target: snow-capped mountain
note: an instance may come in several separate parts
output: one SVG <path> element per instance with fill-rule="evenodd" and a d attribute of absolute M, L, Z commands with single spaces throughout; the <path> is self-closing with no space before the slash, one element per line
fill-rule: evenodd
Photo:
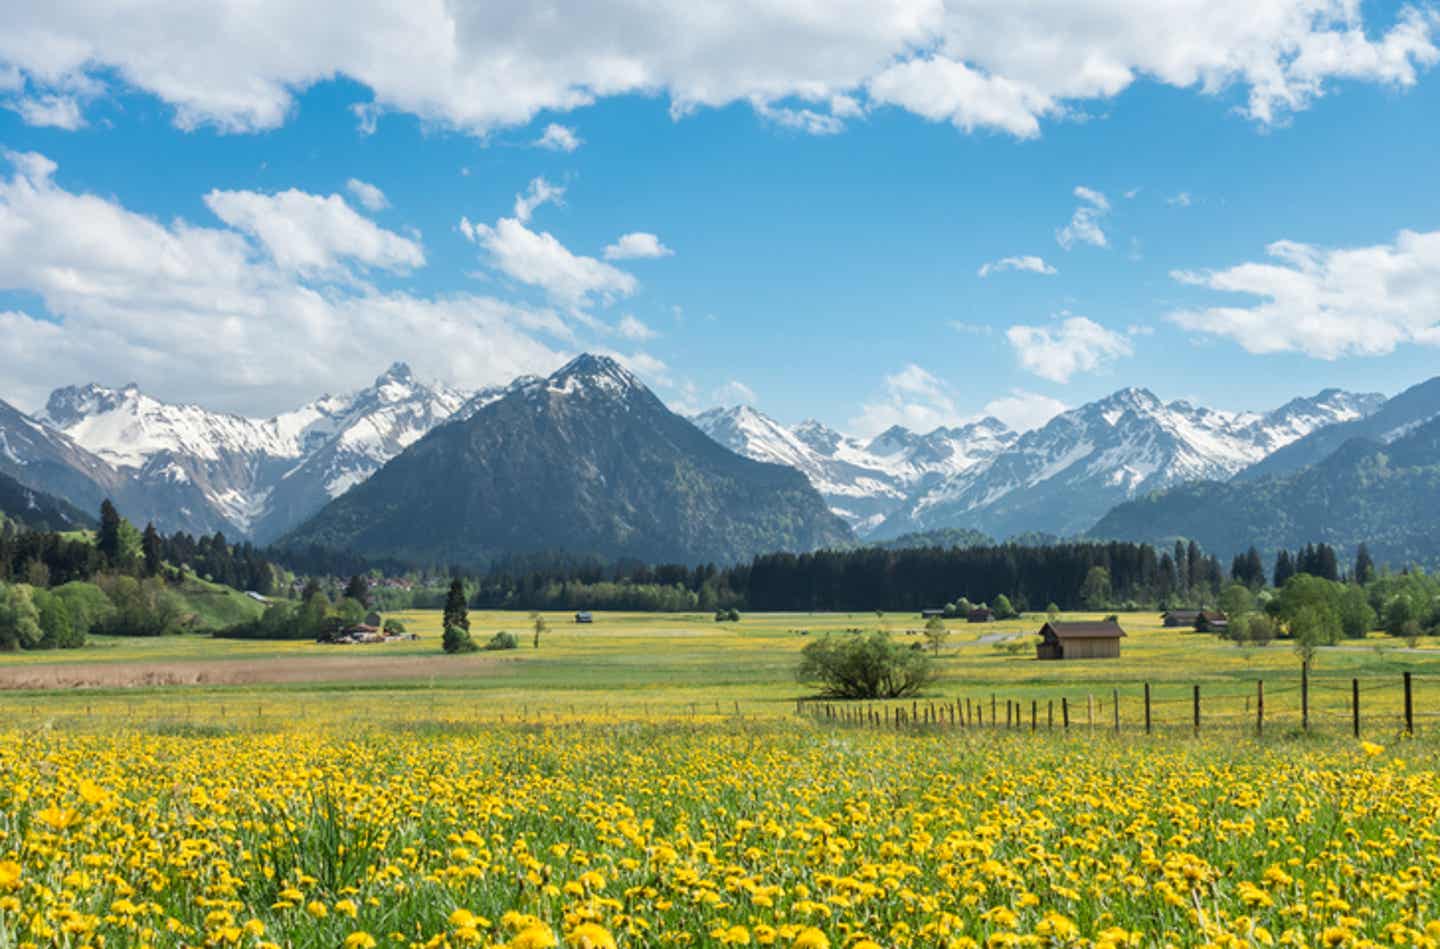
<path fill-rule="evenodd" d="M 787 465 L 804 473 L 834 511 L 862 534 L 875 527 L 917 490 L 943 477 L 961 474 L 985 463 L 1018 437 L 1001 423 L 989 418 L 958 428 L 939 428 L 923 436 L 895 426 L 867 443 L 832 430 L 816 420 L 806 420 L 792 429 L 748 406 L 712 409 L 691 420 L 714 440 L 737 453 L 756 460 Z"/>
<path fill-rule="evenodd" d="M 1146 389 L 1126 388 L 1106 398 L 1059 415 L 1044 426 L 1027 433 L 984 464 L 916 493 L 879 528 L 878 536 L 895 536 L 912 531 L 955 526 L 973 528 L 999 538 L 1030 531 L 1069 535 L 1086 531 L 1113 506 L 1141 494 L 1192 480 L 1225 480 L 1280 448 L 1322 427 L 1367 416 L 1383 403 L 1383 396 L 1326 390 L 1313 397 L 1298 399 L 1268 413 L 1218 411 L 1182 401 L 1164 403 Z"/>
<path fill-rule="evenodd" d="M 464 405 L 469 395 L 445 386 L 418 382 L 407 365 L 398 362 L 365 389 L 343 396 L 324 396 L 294 411 L 263 420 L 216 412 L 193 405 L 173 405 L 150 398 L 133 385 L 114 390 L 93 384 L 54 391 L 39 422 L 105 462 L 151 496 L 170 498 L 154 518 L 161 529 L 222 530 L 263 540 L 272 539 L 360 481 Z"/>
<path fill-rule="evenodd" d="M 776 550 L 805 551 L 852 542 L 852 534 L 799 472 L 783 466 L 758 463 L 728 451 L 669 409 L 638 379 L 609 357 L 581 354 L 548 378 L 523 380 L 462 419 L 438 427 L 377 471 L 372 478 L 329 504 L 280 542 L 285 546 L 317 546 L 420 561 L 480 565 L 506 554 L 559 550 L 652 562 L 733 563 Z"/>

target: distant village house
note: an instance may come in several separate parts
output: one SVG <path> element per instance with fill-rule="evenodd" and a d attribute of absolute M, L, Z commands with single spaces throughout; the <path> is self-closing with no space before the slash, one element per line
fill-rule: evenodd
<path fill-rule="evenodd" d="M 593 617 L 590 611 L 580 611 L 575 614 L 575 622 L 578 624 L 588 624 L 593 623 Z"/>
<path fill-rule="evenodd" d="M 968 623 L 987 623 L 994 620 L 994 613 L 989 607 L 979 607 L 971 610 L 967 616 Z"/>

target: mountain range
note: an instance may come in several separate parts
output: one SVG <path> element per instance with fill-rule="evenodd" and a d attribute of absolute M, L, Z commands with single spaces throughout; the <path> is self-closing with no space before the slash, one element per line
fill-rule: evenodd
<path fill-rule="evenodd" d="M 990 417 L 919 433 L 898 426 L 864 440 L 811 420 L 788 426 L 748 406 L 717 408 L 686 419 L 673 414 L 627 370 L 605 357 L 584 356 L 550 377 L 521 377 L 508 385 L 471 392 L 420 380 L 399 362 L 359 392 L 320 398 L 293 411 L 261 419 L 160 402 L 134 387 L 81 386 L 58 389 L 33 417 L 0 402 L 0 471 L 23 486 L 92 512 L 109 496 L 136 522 L 153 521 L 162 531 L 221 532 L 262 542 L 348 544 L 398 555 L 484 559 L 504 551 L 567 550 L 716 562 L 753 551 L 926 536 L 1016 537 L 1085 535 L 1140 539 L 1196 532 L 1158 499 L 1183 497 L 1195 486 L 1266 484 L 1309 473 L 1357 438 L 1371 445 L 1397 443 L 1440 413 L 1440 378 L 1390 398 L 1328 389 L 1264 412 L 1220 411 L 1130 387 L 1061 414 L 1023 434 Z M 425 504 L 462 505 L 468 534 L 427 543 L 422 532 L 442 527 Z M 753 518 L 739 516 L 745 498 L 765 501 Z M 705 532 L 687 523 L 686 518 L 704 518 Z M 418 506 L 402 495 L 425 494 Z"/>
<path fill-rule="evenodd" d="M 943 528 L 968 528 L 1002 539 L 1024 533 L 1079 534 L 1090 528 L 1113 506 L 1141 494 L 1197 480 L 1228 478 L 1271 455 L 1278 449 L 1336 424 L 1363 419 L 1385 404 L 1384 396 L 1329 389 L 1264 413 L 1218 411 L 1180 401 L 1165 403 L 1145 389 L 1129 388 L 1055 417 L 1040 428 L 1018 435 L 993 418 L 922 435 L 894 428 L 863 444 L 807 422 L 791 430 L 748 407 L 713 410 L 697 417 L 696 423 L 727 447 L 750 457 L 789 464 L 801 470 L 861 536 L 882 539 Z"/>
<path fill-rule="evenodd" d="M 410 561 L 479 565 L 507 553 L 563 551 L 654 562 L 731 563 L 773 550 L 804 550 L 848 544 L 852 534 L 801 473 L 787 466 L 754 461 L 726 450 L 664 404 L 636 378 L 611 358 L 581 355 L 548 378 L 523 381 L 469 413 L 436 428 L 365 481 L 349 490 L 280 542 L 282 546 L 333 549 Z"/>
<path fill-rule="evenodd" d="M 398 362 L 366 388 L 347 395 L 322 397 L 294 411 L 262 420 L 155 400 L 132 385 L 114 389 L 92 384 L 53 391 L 42 413 L 32 418 L 0 402 L 0 469 L 30 487 L 55 493 L 90 511 L 109 495 L 136 522 L 153 521 L 161 531 L 223 532 L 231 536 L 273 540 L 355 484 L 363 482 L 393 456 L 478 396 L 416 379 L 408 367 Z"/>

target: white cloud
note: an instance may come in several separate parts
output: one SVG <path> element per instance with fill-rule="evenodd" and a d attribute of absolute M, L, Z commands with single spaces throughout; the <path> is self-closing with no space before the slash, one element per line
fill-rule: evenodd
<path fill-rule="evenodd" d="M 792 129 L 814 135 L 832 135 L 840 133 L 845 127 L 844 118 L 833 113 L 827 113 L 808 108 L 795 108 L 772 105 L 759 98 L 752 100 L 752 105 L 761 117 L 782 127 Z M 856 100 L 844 97 L 836 97 L 836 101 L 852 103 Z"/>
<path fill-rule="evenodd" d="M 640 341 L 652 339 L 658 335 L 655 331 L 631 314 L 626 314 L 621 318 L 616 328 L 618 333 L 625 338 Z"/>
<path fill-rule="evenodd" d="M 1278 241 L 1265 248 L 1272 261 L 1245 263 L 1218 271 L 1175 271 L 1172 276 L 1184 283 L 1260 299 L 1246 305 L 1177 310 L 1167 315 L 1172 322 L 1195 332 L 1230 338 L 1252 353 L 1300 352 L 1316 358 L 1333 359 L 1347 355 L 1376 355 L 1388 353 L 1405 342 L 1440 345 L 1440 232 L 1401 231 L 1392 243 L 1348 249 L 1328 249 L 1291 241 Z"/>
<path fill-rule="evenodd" d="M 514 217 L 522 222 L 528 222 L 536 209 L 547 203 L 562 204 L 565 191 L 565 187 L 554 185 L 542 177 L 535 177 L 529 184 L 525 193 L 517 195 L 514 206 Z"/>
<path fill-rule="evenodd" d="M 1057 328 L 1016 325 L 1007 330 L 1007 337 L 1022 367 L 1041 378 L 1060 383 L 1068 382 L 1075 374 L 1096 370 L 1116 358 L 1131 355 L 1133 350 L 1127 337 L 1106 328 L 1085 317 L 1075 316 L 1062 321 Z"/>
<path fill-rule="evenodd" d="M 346 188 L 364 208 L 370 211 L 375 212 L 388 208 L 390 204 L 385 194 L 379 187 L 356 178 L 350 178 L 346 183 Z"/>
<path fill-rule="evenodd" d="M 55 163 L 34 153 L 8 156 L 15 173 L 0 177 L 0 289 L 30 292 L 44 302 L 44 316 L 16 310 L 0 313 L 0 365 L 5 365 L 4 396 L 34 408 L 58 380 L 138 381 L 163 399 L 202 400 L 219 408 L 261 413 L 291 407 L 325 389 L 339 390 L 367 382 L 380 364 L 400 357 L 412 362 L 419 371 L 472 386 L 505 382 L 520 373 L 552 371 L 564 358 L 546 339 L 573 343 L 574 331 L 559 314 L 474 295 L 429 298 L 377 291 L 358 283 L 314 288 L 294 269 L 257 255 L 245 232 L 178 221 L 166 224 L 136 213 L 107 198 L 68 191 L 54 182 Z M 338 253 L 326 239 L 320 257 Z"/>
<path fill-rule="evenodd" d="M 754 405 L 758 400 L 757 395 L 751 387 L 737 380 L 730 380 L 716 388 L 712 394 L 712 402 L 717 405 Z"/>
<path fill-rule="evenodd" d="M 209 191 L 204 203 L 226 224 L 255 238 L 280 268 L 308 275 L 342 275 L 350 263 L 402 272 L 422 266 L 426 260 L 420 244 L 378 226 L 352 209 L 340 195 L 319 196 L 291 189 L 274 194 L 245 191 Z"/>
<path fill-rule="evenodd" d="M 607 97 L 638 94 L 667 96 L 674 114 L 748 101 L 778 120 L 821 133 L 866 107 L 894 105 L 935 121 L 1025 137 L 1037 135 L 1042 119 L 1074 116 L 1143 80 L 1240 100 L 1240 111 L 1261 123 L 1279 123 L 1343 80 L 1409 87 L 1440 55 L 1434 39 L 1440 17 L 1429 5 L 1407 4 L 1366 21 L 1359 0 L 1099 0 L 1079 6 L 1068 0 L 878 0 L 778 0 L 772 3 L 715 3 L 698 16 L 694 3 L 670 0 L 641 4 L 602 0 L 567 5 L 562 17 L 548 6 L 508 0 L 472 4 L 429 2 L 396 5 L 385 0 L 318 0 L 300 6 L 286 0 L 220 0 L 178 8 L 165 0 L 113 4 L 59 0 L 10 6 L 0 38 L 0 70 L 20 70 L 32 91 L 52 95 L 78 78 L 100 76 L 155 95 L 172 107 L 177 125 L 239 131 L 275 128 L 295 112 L 296 94 L 319 82 L 345 76 L 373 92 L 356 113 L 370 127 L 386 112 L 407 112 L 430 124 L 478 133 L 529 123 L 542 111 L 568 112 Z"/>
<path fill-rule="evenodd" d="M 23 97 L 15 101 L 12 105 L 27 125 L 38 127 L 52 127 L 72 131 L 83 127 L 87 124 L 80 104 L 74 96 L 48 94 L 34 97 Z"/>
<path fill-rule="evenodd" d="M 1067 251 L 1077 242 L 1087 243 L 1102 248 L 1108 246 L 1107 237 L 1099 222 L 1109 213 L 1110 205 L 1104 194 L 1083 186 L 1077 186 L 1073 193 L 1081 202 L 1074 212 L 1070 223 L 1056 232 L 1057 242 Z"/>
<path fill-rule="evenodd" d="M 1057 273 L 1056 269 L 1037 256 L 1026 255 L 1020 256 L 1006 257 L 994 262 L 987 262 L 979 268 L 978 275 L 983 278 L 991 274 L 1008 270 L 1021 271 L 1045 275 L 1053 275 Z"/>
<path fill-rule="evenodd" d="M 1166 203 L 1171 206 L 1180 207 L 1190 207 L 1192 203 L 1192 198 L 1190 194 L 1182 191 L 1175 195 L 1166 199 Z"/>
<path fill-rule="evenodd" d="M 608 260 L 639 259 L 658 258 L 672 256 L 674 251 L 662 244 L 656 235 L 644 232 L 633 232 L 623 235 L 603 250 L 604 257 Z"/>
<path fill-rule="evenodd" d="M 961 321 L 950 321 L 948 325 L 956 332 L 966 335 L 989 336 L 993 334 L 993 327 L 987 324 L 981 324 L 969 323 Z"/>
<path fill-rule="evenodd" d="M 583 140 L 578 136 L 573 128 L 556 123 L 549 123 L 543 133 L 534 143 L 538 147 L 550 150 L 570 153 L 575 151 L 583 144 Z"/>
<path fill-rule="evenodd" d="M 909 364 L 884 379 L 883 394 L 877 399 L 862 405 L 860 414 L 849 422 L 851 429 L 861 436 L 872 436 L 894 425 L 900 425 L 915 431 L 928 432 L 940 426 L 958 425 L 965 421 L 964 413 L 960 412 L 950 388 L 940 379 L 918 365 Z"/>
<path fill-rule="evenodd" d="M 1070 408 L 1063 402 L 1053 398 L 1019 389 L 1013 389 L 1010 394 L 993 400 L 986 404 L 983 410 L 983 415 L 995 417 L 1014 430 L 1021 432 L 1041 427 L 1052 418 Z"/>

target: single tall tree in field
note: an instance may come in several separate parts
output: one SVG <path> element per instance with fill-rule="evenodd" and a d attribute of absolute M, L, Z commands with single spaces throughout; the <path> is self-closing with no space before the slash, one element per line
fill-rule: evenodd
<path fill-rule="evenodd" d="M 445 604 L 443 616 L 443 628 L 455 628 L 462 629 L 468 632 L 470 628 L 468 617 L 467 600 L 462 581 L 457 578 L 452 581 Z"/>
<path fill-rule="evenodd" d="M 925 638 L 933 653 L 938 654 L 950 637 L 950 632 L 941 617 L 931 617 L 926 624 L 924 632 Z"/>
<path fill-rule="evenodd" d="M 542 634 L 548 630 L 548 626 L 542 614 L 537 611 L 531 613 L 531 617 L 533 624 L 534 633 L 533 640 L 533 648 L 539 649 Z"/>

